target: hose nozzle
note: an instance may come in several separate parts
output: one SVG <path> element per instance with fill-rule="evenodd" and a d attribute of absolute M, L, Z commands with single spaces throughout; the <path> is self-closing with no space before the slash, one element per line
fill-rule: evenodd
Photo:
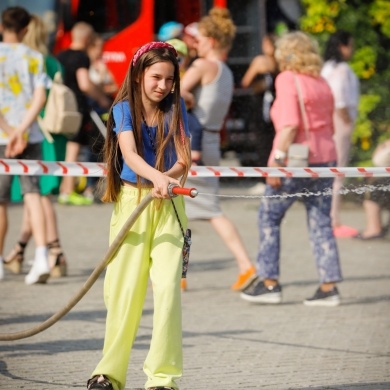
<path fill-rule="evenodd" d="M 170 197 L 175 197 L 179 195 L 184 195 L 189 196 L 192 198 L 196 197 L 198 195 L 198 191 L 194 188 L 184 188 L 179 186 L 179 185 L 172 183 L 171 182 L 168 186 L 168 193 Z"/>

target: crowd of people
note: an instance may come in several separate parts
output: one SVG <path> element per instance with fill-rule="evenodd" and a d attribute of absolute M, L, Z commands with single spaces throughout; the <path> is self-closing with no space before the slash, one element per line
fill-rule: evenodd
<path fill-rule="evenodd" d="M 298 198 L 295 194 L 304 191 L 318 195 L 303 197 L 310 240 L 318 271 L 319 285 L 313 296 L 302 301 L 309 306 L 336 306 L 342 302 L 337 285 L 343 280 L 336 237 L 370 240 L 384 237 L 390 226 L 383 221 L 382 212 L 389 209 L 389 203 L 369 191 L 362 201 L 368 224 L 362 232 L 341 223 L 340 211 L 342 179 L 288 178 L 267 177 L 258 212 L 259 247 L 256 261 L 251 260 L 236 227 L 223 212 L 219 203 L 219 178 L 186 178 L 191 165 L 219 166 L 221 157 L 220 133 L 233 98 L 234 77 L 226 62 L 236 34 L 236 27 L 228 9 L 216 7 L 198 21 L 187 26 L 174 22 L 165 23 L 158 32 L 158 41 L 145 44 L 138 49 L 131 60 L 125 81 L 119 86 L 102 59 L 103 39 L 85 22 L 77 22 L 72 29 L 70 46 L 55 57 L 49 53 L 45 26 L 39 18 L 20 7 L 10 7 L 2 13 L 2 28 L 0 85 L 9 85 L 0 96 L 0 158 L 78 161 L 82 149 L 87 150 L 88 161 L 104 160 L 108 168 L 101 201 L 115 203 L 110 228 L 110 242 L 114 241 L 127 217 L 149 193 L 154 199 L 126 237 L 107 269 L 104 288 L 107 311 L 106 331 L 102 358 L 88 381 L 88 389 L 124 389 L 128 360 L 137 331 L 149 279 L 152 283 L 155 305 L 152 342 L 144 366 L 147 389 L 177 389 L 176 380 L 182 375 L 181 290 L 187 290 L 187 282 L 182 277 L 183 230 L 192 219 L 208 221 L 234 256 L 238 269 L 237 278 L 231 286 L 246 301 L 263 304 L 277 304 L 282 302 L 280 271 L 281 224 L 286 212 Z M 329 38 L 323 58 L 316 42 L 305 33 L 294 31 L 281 35 L 267 34 L 262 43 L 262 53 L 254 58 L 241 81 L 241 86 L 254 91 L 254 117 L 259 129 L 259 158 L 263 166 L 284 167 L 292 164 L 291 148 L 299 143 L 305 166 L 316 167 L 347 166 L 349 159 L 352 133 L 357 116 L 359 93 L 358 79 L 348 64 L 353 52 L 353 38 L 348 32 L 338 31 Z M 17 182 L 5 175 L 0 177 L 0 279 L 3 279 L 3 266 L 13 273 L 22 273 L 26 245 L 32 237 L 35 244 L 35 256 L 25 280 L 25 284 L 45 283 L 49 277 L 66 277 L 68 263 L 61 243 L 53 196 L 63 205 L 91 205 L 97 197 L 95 181 L 88 179 L 83 194 L 76 190 L 75 178 L 21 176 Z M 71 139 L 55 134 L 53 143 L 46 140 L 39 128 L 37 118 L 44 115 L 45 102 L 56 72 L 61 72 L 65 84 L 74 92 L 82 118 L 80 129 Z M 3 253 L 8 224 L 7 212 L 12 186 L 23 202 L 24 210 L 19 239 L 6 257 Z M 168 184 L 180 185 L 198 188 L 201 195 L 187 202 L 182 198 L 170 199 Z M 389 140 L 378 146 L 373 156 L 374 166 L 390 165 Z M 107 131 L 104 137 L 92 118 L 91 111 L 105 118 Z M 374 180 L 375 185 L 388 185 L 389 179 Z M 325 192 L 333 187 L 332 197 Z"/>
<path fill-rule="evenodd" d="M 1 157 L 29 159 L 36 160 L 76 162 L 83 147 L 88 160 L 96 162 L 100 159 L 105 138 L 91 118 L 91 110 L 97 112 L 99 118 L 108 112 L 118 87 L 112 75 L 102 60 L 102 39 L 89 24 L 82 22 L 76 23 L 72 29 L 72 41 L 69 48 L 55 56 L 50 53 L 48 46 L 48 35 L 46 27 L 41 18 L 20 7 L 10 7 L 2 13 L 2 40 L 0 48 L 3 57 L 1 79 L 2 85 L 10 85 L 12 88 L 2 88 L 0 123 L 1 138 L 0 143 Z M 23 176 L 19 177 L 1 176 L 0 211 L 0 279 L 4 277 L 4 268 L 15 274 L 21 273 L 24 262 L 24 253 L 30 238 L 34 238 L 36 248 L 35 257 L 30 270 L 25 279 L 26 284 L 44 283 L 50 277 L 63 277 L 67 275 L 67 263 L 65 254 L 60 241 L 57 217 L 53 203 L 56 198 L 59 204 L 82 205 L 91 205 L 96 199 L 96 182 L 89 177 L 82 194 L 76 190 L 75 178 L 71 176 L 62 178 L 53 176 Z M 80 130 L 70 139 L 61 134 L 51 134 L 51 139 L 46 138 L 40 130 L 37 118 L 45 115 L 45 105 L 54 77 L 57 73 L 61 74 L 64 82 L 73 92 L 77 100 L 78 108 L 83 118 Z M 7 212 L 7 204 L 11 201 L 23 201 L 24 209 L 19 236 L 10 253 L 3 255 L 5 239 L 8 225 Z"/>

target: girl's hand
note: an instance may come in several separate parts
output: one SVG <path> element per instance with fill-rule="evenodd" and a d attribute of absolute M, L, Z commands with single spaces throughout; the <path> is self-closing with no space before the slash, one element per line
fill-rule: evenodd
<path fill-rule="evenodd" d="M 164 174 L 159 172 L 159 173 L 154 180 L 152 180 L 154 186 L 151 192 L 151 193 L 154 198 L 163 199 L 170 199 L 170 197 L 168 191 L 168 185 L 172 183 L 180 186 L 180 182 L 176 179 L 170 177 Z"/>

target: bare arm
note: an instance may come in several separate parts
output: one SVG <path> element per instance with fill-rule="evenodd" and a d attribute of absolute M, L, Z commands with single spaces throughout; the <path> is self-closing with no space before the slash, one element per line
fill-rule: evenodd
<path fill-rule="evenodd" d="M 201 84 L 205 73 L 205 68 L 206 64 L 204 59 L 196 59 L 190 67 L 185 73 L 180 83 L 181 88 L 181 95 L 185 101 L 187 107 L 192 108 L 195 102 L 193 92 L 194 88 Z"/>
<path fill-rule="evenodd" d="M 13 157 L 23 152 L 23 151 L 27 145 L 28 134 L 27 131 L 31 125 L 35 122 L 39 114 L 45 103 L 46 99 L 46 90 L 44 86 L 40 87 L 37 87 L 34 91 L 30 106 L 26 112 L 21 122 L 12 132 L 10 136 L 9 142 L 6 149 L 6 157 Z"/>
<path fill-rule="evenodd" d="M 297 126 L 285 126 L 281 131 L 281 132 L 278 144 L 275 149 L 276 150 L 281 152 L 287 155 L 288 149 L 292 142 L 293 144 L 298 129 Z M 267 177 L 267 183 L 274 188 L 279 188 L 281 184 L 281 179 L 278 177 Z M 281 164 L 275 161 L 271 161 L 269 165 L 271 167 L 280 167 L 285 165 Z"/>
<path fill-rule="evenodd" d="M 265 73 L 269 71 L 267 61 L 265 57 L 261 55 L 262 56 L 256 56 L 252 61 L 249 67 L 243 77 L 241 81 L 241 87 L 246 88 L 250 87 L 255 78 L 257 74 L 260 74 Z"/>
<path fill-rule="evenodd" d="M 123 131 L 118 135 L 119 139 L 119 145 L 123 156 L 127 165 L 138 175 L 152 182 L 153 186 L 152 195 L 156 198 L 169 198 L 168 190 L 168 186 L 171 182 L 180 186 L 180 182 L 175 178 L 161 172 L 150 166 L 137 152 L 133 131 Z M 171 174 L 179 170 L 181 166 L 179 164 L 175 164 L 175 168 L 170 169 Z"/>
<path fill-rule="evenodd" d="M 9 135 L 10 135 L 13 130 L 13 129 L 8 123 L 1 113 L 0 111 L 0 128 L 4 131 Z"/>
<path fill-rule="evenodd" d="M 281 133 L 279 137 L 279 141 L 276 149 L 281 151 L 287 153 L 290 144 L 294 142 L 298 130 L 298 126 L 285 126 L 281 131 Z"/>
<path fill-rule="evenodd" d="M 79 87 L 81 91 L 90 97 L 98 102 L 101 107 L 105 108 L 109 108 L 110 104 L 110 101 L 104 93 L 94 84 L 90 81 L 88 69 L 84 68 L 79 68 L 76 72 L 76 76 Z"/>
<path fill-rule="evenodd" d="M 344 108 L 340 108 L 335 110 L 337 116 L 338 115 L 347 127 L 352 125 L 352 118 L 350 117 L 348 109 L 345 106 Z"/>

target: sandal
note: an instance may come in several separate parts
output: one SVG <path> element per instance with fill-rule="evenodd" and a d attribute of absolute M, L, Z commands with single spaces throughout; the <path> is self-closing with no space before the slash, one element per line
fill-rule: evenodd
<path fill-rule="evenodd" d="M 59 243 L 58 238 L 50 243 L 47 244 L 49 261 L 50 269 L 51 269 L 50 273 L 51 277 L 57 278 L 67 276 L 67 265 L 65 256 Z"/>
<path fill-rule="evenodd" d="M 16 274 L 20 274 L 22 270 L 22 264 L 24 260 L 24 254 L 27 243 L 19 242 L 17 242 L 9 254 L 4 259 L 3 264 L 4 262 L 4 267 L 9 270 L 13 273 Z"/>
<path fill-rule="evenodd" d="M 111 382 L 106 376 L 102 375 L 97 375 L 88 380 L 87 385 L 87 389 L 98 389 L 113 390 L 113 387 Z"/>
<path fill-rule="evenodd" d="M 353 237 L 353 238 L 361 240 L 374 240 L 384 238 L 386 234 L 385 233 L 383 230 L 380 233 L 371 235 L 366 235 L 362 232 L 359 233 L 354 236 Z"/>

